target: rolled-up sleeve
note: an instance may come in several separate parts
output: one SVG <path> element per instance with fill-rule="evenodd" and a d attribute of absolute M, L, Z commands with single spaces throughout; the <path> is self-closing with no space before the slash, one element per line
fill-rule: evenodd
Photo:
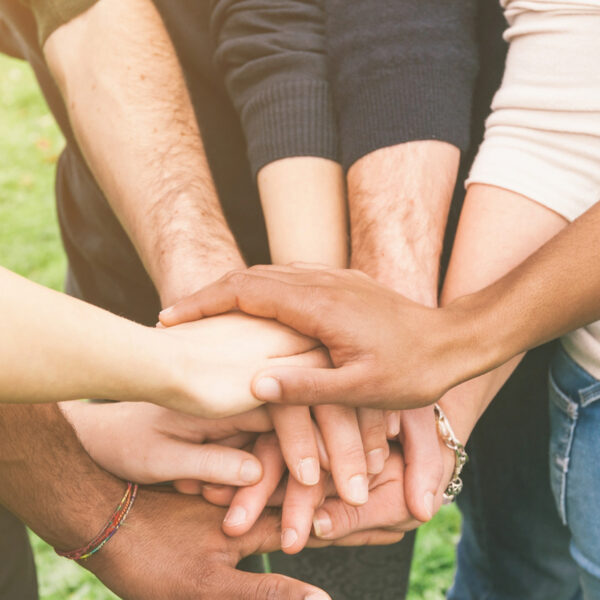
<path fill-rule="evenodd" d="M 262 166 L 277 159 L 294 156 L 316 156 L 338 160 L 338 145 L 334 113 L 327 70 L 324 9 L 322 0 L 212 0 L 211 28 L 217 64 L 224 76 L 228 91 L 239 113 L 246 136 L 250 162 L 255 175 Z"/>
<path fill-rule="evenodd" d="M 40 44 L 43 45 L 49 36 L 59 27 L 67 23 L 87 10 L 97 2 L 97 0 L 21 0 L 23 4 L 29 7 L 33 12 L 36 19 L 39 34 Z"/>

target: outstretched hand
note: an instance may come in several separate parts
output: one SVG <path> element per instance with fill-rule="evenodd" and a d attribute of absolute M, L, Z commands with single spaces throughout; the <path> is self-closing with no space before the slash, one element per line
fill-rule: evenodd
<path fill-rule="evenodd" d="M 263 266 L 241 271 L 235 271 L 162 312 L 160 322 L 167 326 L 234 310 L 273 319 L 323 343 L 328 348 L 334 369 L 296 366 L 271 366 L 261 370 L 254 378 L 252 388 L 254 395 L 261 401 L 294 404 L 340 404 L 376 408 L 400 409 L 424 406 L 437 400 L 446 390 L 470 375 L 468 344 L 457 341 L 469 339 L 469 331 L 458 314 L 449 314 L 447 310 L 427 308 L 407 299 L 358 271 Z"/>

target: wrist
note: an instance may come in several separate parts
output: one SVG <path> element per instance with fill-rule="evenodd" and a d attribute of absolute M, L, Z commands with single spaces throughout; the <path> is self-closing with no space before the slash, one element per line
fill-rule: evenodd
<path fill-rule="evenodd" d="M 94 537 L 105 523 L 125 489 L 124 483 L 104 471 L 94 463 L 80 445 L 73 431 L 56 406 L 2 406 L 0 418 L 0 476 L 2 483 L 0 490 L 0 502 L 21 519 L 34 531 L 54 547 L 73 548 L 84 545 Z"/>
<path fill-rule="evenodd" d="M 376 235 L 362 235 L 359 239 L 352 237 L 352 248 L 351 268 L 359 270 L 411 300 L 428 307 L 438 307 L 438 287 L 441 246 L 432 238 L 415 243 L 403 236 L 394 243 L 391 239 L 387 239 L 385 233 L 375 231 Z"/>
<path fill-rule="evenodd" d="M 407 298 L 424 306 L 433 307 L 438 307 L 438 266 L 436 261 L 429 261 L 429 266 L 411 255 L 405 253 L 402 259 L 391 260 L 389 251 L 382 248 L 366 256 L 360 252 L 352 252 L 351 268 L 356 269 L 365 273 L 380 283 L 387 286 Z"/>
<path fill-rule="evenodd" d="M 494 344 L 489 342 L 488 330 L 482 323 L 483 318 L 479 308 L 460 299 L 441 308 L 433 309 L 432 314 L 433 318 L 430 327 L 435 362 L 431 362 L 438 365 L 437 370 L 443 376 L 445 383 L 443 391 L 445 394 L 460 384 L 475 377 L 493 367 L 495 353 Z"/>
<path fill-rule="evenodd" d="M 187 297 L 203 287 L 217 280 L 230 271 L 245 268 L 245 263 L 237 248 L 232 248 L 228 251 L 208 256 L 204 254 L 198 260 L 192 260 L 193 250 L 190 250 L 180 262 L 173 257 L 169 261 L 169 265 L 163 269 L 161 277 L 155 282 L 159 293 L 162 307 L 166 308 Z"/>
<path fill-rule="evenodd" d="M 517 348 L 513 348 L 512 339 L 516 332 L 509 315 L 503 315 L 497 303 L 497 297 L 486 297 L 480 292 L 458 298 L 447 304 L 441 309 L 452 336 L 456 339 L 457 357 L 462 363 L 460 374 L 456 379 L 455 385 L 466 381 L 483 374 L 501 365 L 521 351 Z"/>

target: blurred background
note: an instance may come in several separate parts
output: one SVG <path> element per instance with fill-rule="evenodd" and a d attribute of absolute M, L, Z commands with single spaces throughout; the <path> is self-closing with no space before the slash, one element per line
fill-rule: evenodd
<path fill-rule="evenodd" d="M 54 204 L 54 175 L 55 165 L 64 141 L 38 89 L 34 76 L 26 63 L 0 55 L 0 265 L 40 283 L 58 290 L 62 289 L 66 263 L 61 245 Z M 422 527 L 419 533 L 411 577 L 409 600 L 442 600 L 451 582 L 454 569 L 454 547 L 458 539 L 460 519 L 457 509 L 452 506 L 443 509 L 432 522 Z M 76 564 L 59 557 L 42 541 L 31 533 L 31 538 L 35 549 L 41 600 L 113 600 L 117 598 L 90 574 Z"/>

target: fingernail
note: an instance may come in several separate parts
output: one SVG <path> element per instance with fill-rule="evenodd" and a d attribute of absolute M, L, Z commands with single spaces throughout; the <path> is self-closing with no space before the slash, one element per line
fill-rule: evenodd
<path fill-rule="evenodd" d="M 398 415 L 394 413 L 389 413 L 386 418 L 386 422 L 387 436 L 389 438 L 394 438 L 399 435 L 400 431 L 400 423 Z"/>
<path fill-rule="evenodd" d="M 382 472 L 384 467 L 385 461 L 385 452 L 382 448 L 372 450 L 366 454 L 367 472 L 371 474 L 377 474 Z"/>
<path fill-rule="evenodd" d="M 235 506 L 230 509 L 224 519 L 224 524 L 231 526 L 238 526 L 245 523 L 247 519 L 247 511 L 243 507 L 239 506 Z"/>
<path fill-rule="evenodd" d="M 433 509 L 434 495 L 430 492 L 426 492 L 424 496 L 424 505 L 430 519 L 433 517 Z"/>
<path fill-rule="evenodd" d="M 273 402 L 281 399 L 281 387 L 279 381 L 272 377 L 263 377 L 258 380 L 255 385 L 255 394 L 258 399 L 265 402 Z"/>
<path fill-rule="evenodd" d="M 168 316 L 173 310 L 173 306 L 171 306 L 164 309 L 159 313 L 159 317 L 164 316 Z"/>
<path fill-rule="evenodd" d="M 365 504 L 368 499 L 368 483 L 367 478 L 363 475 L 356 475 L 349 479 L 349 498 L 356 504 Z"/>
<path fill-rule="evenodd" d="M 240 470 L 240 479 L 244 482 L 249 483 L 253 483 L 258 481 L 261 477 L 262 472 L 260 467 L 255 461 L 247 459 L 243 461 Z"/>
<path fill-rule="evenodd" d="M 315 533 L 316 537 L 324 537 L 328 535 L 332 532 L 333 527 L 331 519 L 327 512 L 324 510 L 320 509 L 315 512 L 313 519 L 313 526 Z"/>
<path fill-rule="evenodd" d="M 298 539 L 298 536 L 296 530 L 291 528 L 289 528 L 282 531 L 281 544 L 281 548 L 288 548 L 295 544 Z"/>
<path fill-rule="evenodd" d="M 304 485 L 312 486 L 317 484 L 320 479 L 320 467 L 317 461 L 314 458 L 310 457 L 301 460 L 298 467 L 299 477 L 301 481 Z"/>
<path fill-rule="evenodd" d="M 306 596 L 305 596 L 304 600 L 331 600 L 330 596 L 324 593 L 320 592 L 313 592 Z"/>

